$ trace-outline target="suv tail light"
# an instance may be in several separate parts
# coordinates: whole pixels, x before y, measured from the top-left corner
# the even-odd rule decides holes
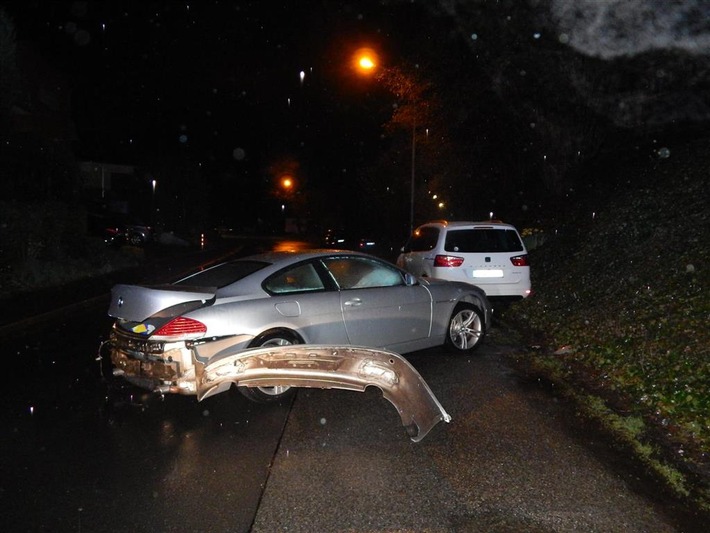
[[[163,326],[154,333],[153,337],[157,336],[162,337],[187,336],[206,333],[207,329],[206,325],[196,320],[179,316],[175,318]]]
[[[516,256],[510,258],[511,262],[514,266],[520,267],[525,266],[529,266],[528,255],[526,254],[524,255]]]
[[[436,255],[434,262],[434,267],[458,267],[462,265],[464,261],[463,257],[452,256],[446,255]]]

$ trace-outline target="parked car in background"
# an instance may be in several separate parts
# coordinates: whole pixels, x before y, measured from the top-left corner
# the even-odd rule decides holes
[[[104,240],[107,244],[114,245],[127,244],[133,246],[143,246],[147,243],[153,240],[154,236],[152,227],[136,222],[120,222],[107,226],[104,231]]]
[[[398,266],[417,276],[470,283],[482,288],[490,299],[523,299],[531,294],[530,268],[527,250],[516,228],[500,221],[491,220],[479,222],[455,221],[435,221],[424,224],[416,228],[403,248],[397,260]]]
[[[382,251],[383,239],[376,238],[372,235],[361,235],[358,233],[348,232],[341,230],[327,229],[322,240],[324,248],[333,249],[358,251],[376,255]]]
[[[480,346],[491,324],[491,306],[482,290],[472,285],[431,279],[422,280],[381,259],[363,253],[346,251],[314,250],[302,252],[269,252],[223,263],[164,286],[117,285],[112,290],[109,316],[116,318],[109,342],[114,372],[137,386],[160,392],[200,395],[199,384],[211,362],[227,354],[234,356],[248,349],[286,346],[295,344],[364,346],[402,353],[443,345],[455,352],[468,353]],[[293,381],[260,385],[254,382],[237,388],[248,398],[255,401],[271,401],[287,394]],[[327,360],[313,357],[311,370]]]

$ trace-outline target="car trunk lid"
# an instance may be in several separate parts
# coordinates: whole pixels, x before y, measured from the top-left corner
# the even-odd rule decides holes
[[[217,288],[193,288],[182,286],[164,286],[150,287],[118,284],[111,289],[111,300],[108,313],[110,317],[129,322],[141,322],[151,317],[168,318],[179,316],[199,308],[211,305],[215,301]]]

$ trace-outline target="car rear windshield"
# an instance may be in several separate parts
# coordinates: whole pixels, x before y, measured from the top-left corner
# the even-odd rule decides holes
[[[449,252],[468,253],[474,253],[515,252],[524,251],[523,245],[518,234],[515,230],[505,229],[474,228],[474,229],[451,230],[447,232],[445,244],[445,250]]]
[[[255,261],[234,261],[218,265],[209,269],[196,273],[175,283],[175,285],[182,285],[194,287],[215,287],[220,288],[235,282],[267,266],[270,263]]]

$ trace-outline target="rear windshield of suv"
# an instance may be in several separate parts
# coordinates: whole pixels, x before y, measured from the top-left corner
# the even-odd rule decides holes
[[[471,253],[517,252],[525,250],[518,234],[515,230],[507,229],[499,229],[479,228],[473,229],[449,230],[446,235],[445,248],[446,252]]]

